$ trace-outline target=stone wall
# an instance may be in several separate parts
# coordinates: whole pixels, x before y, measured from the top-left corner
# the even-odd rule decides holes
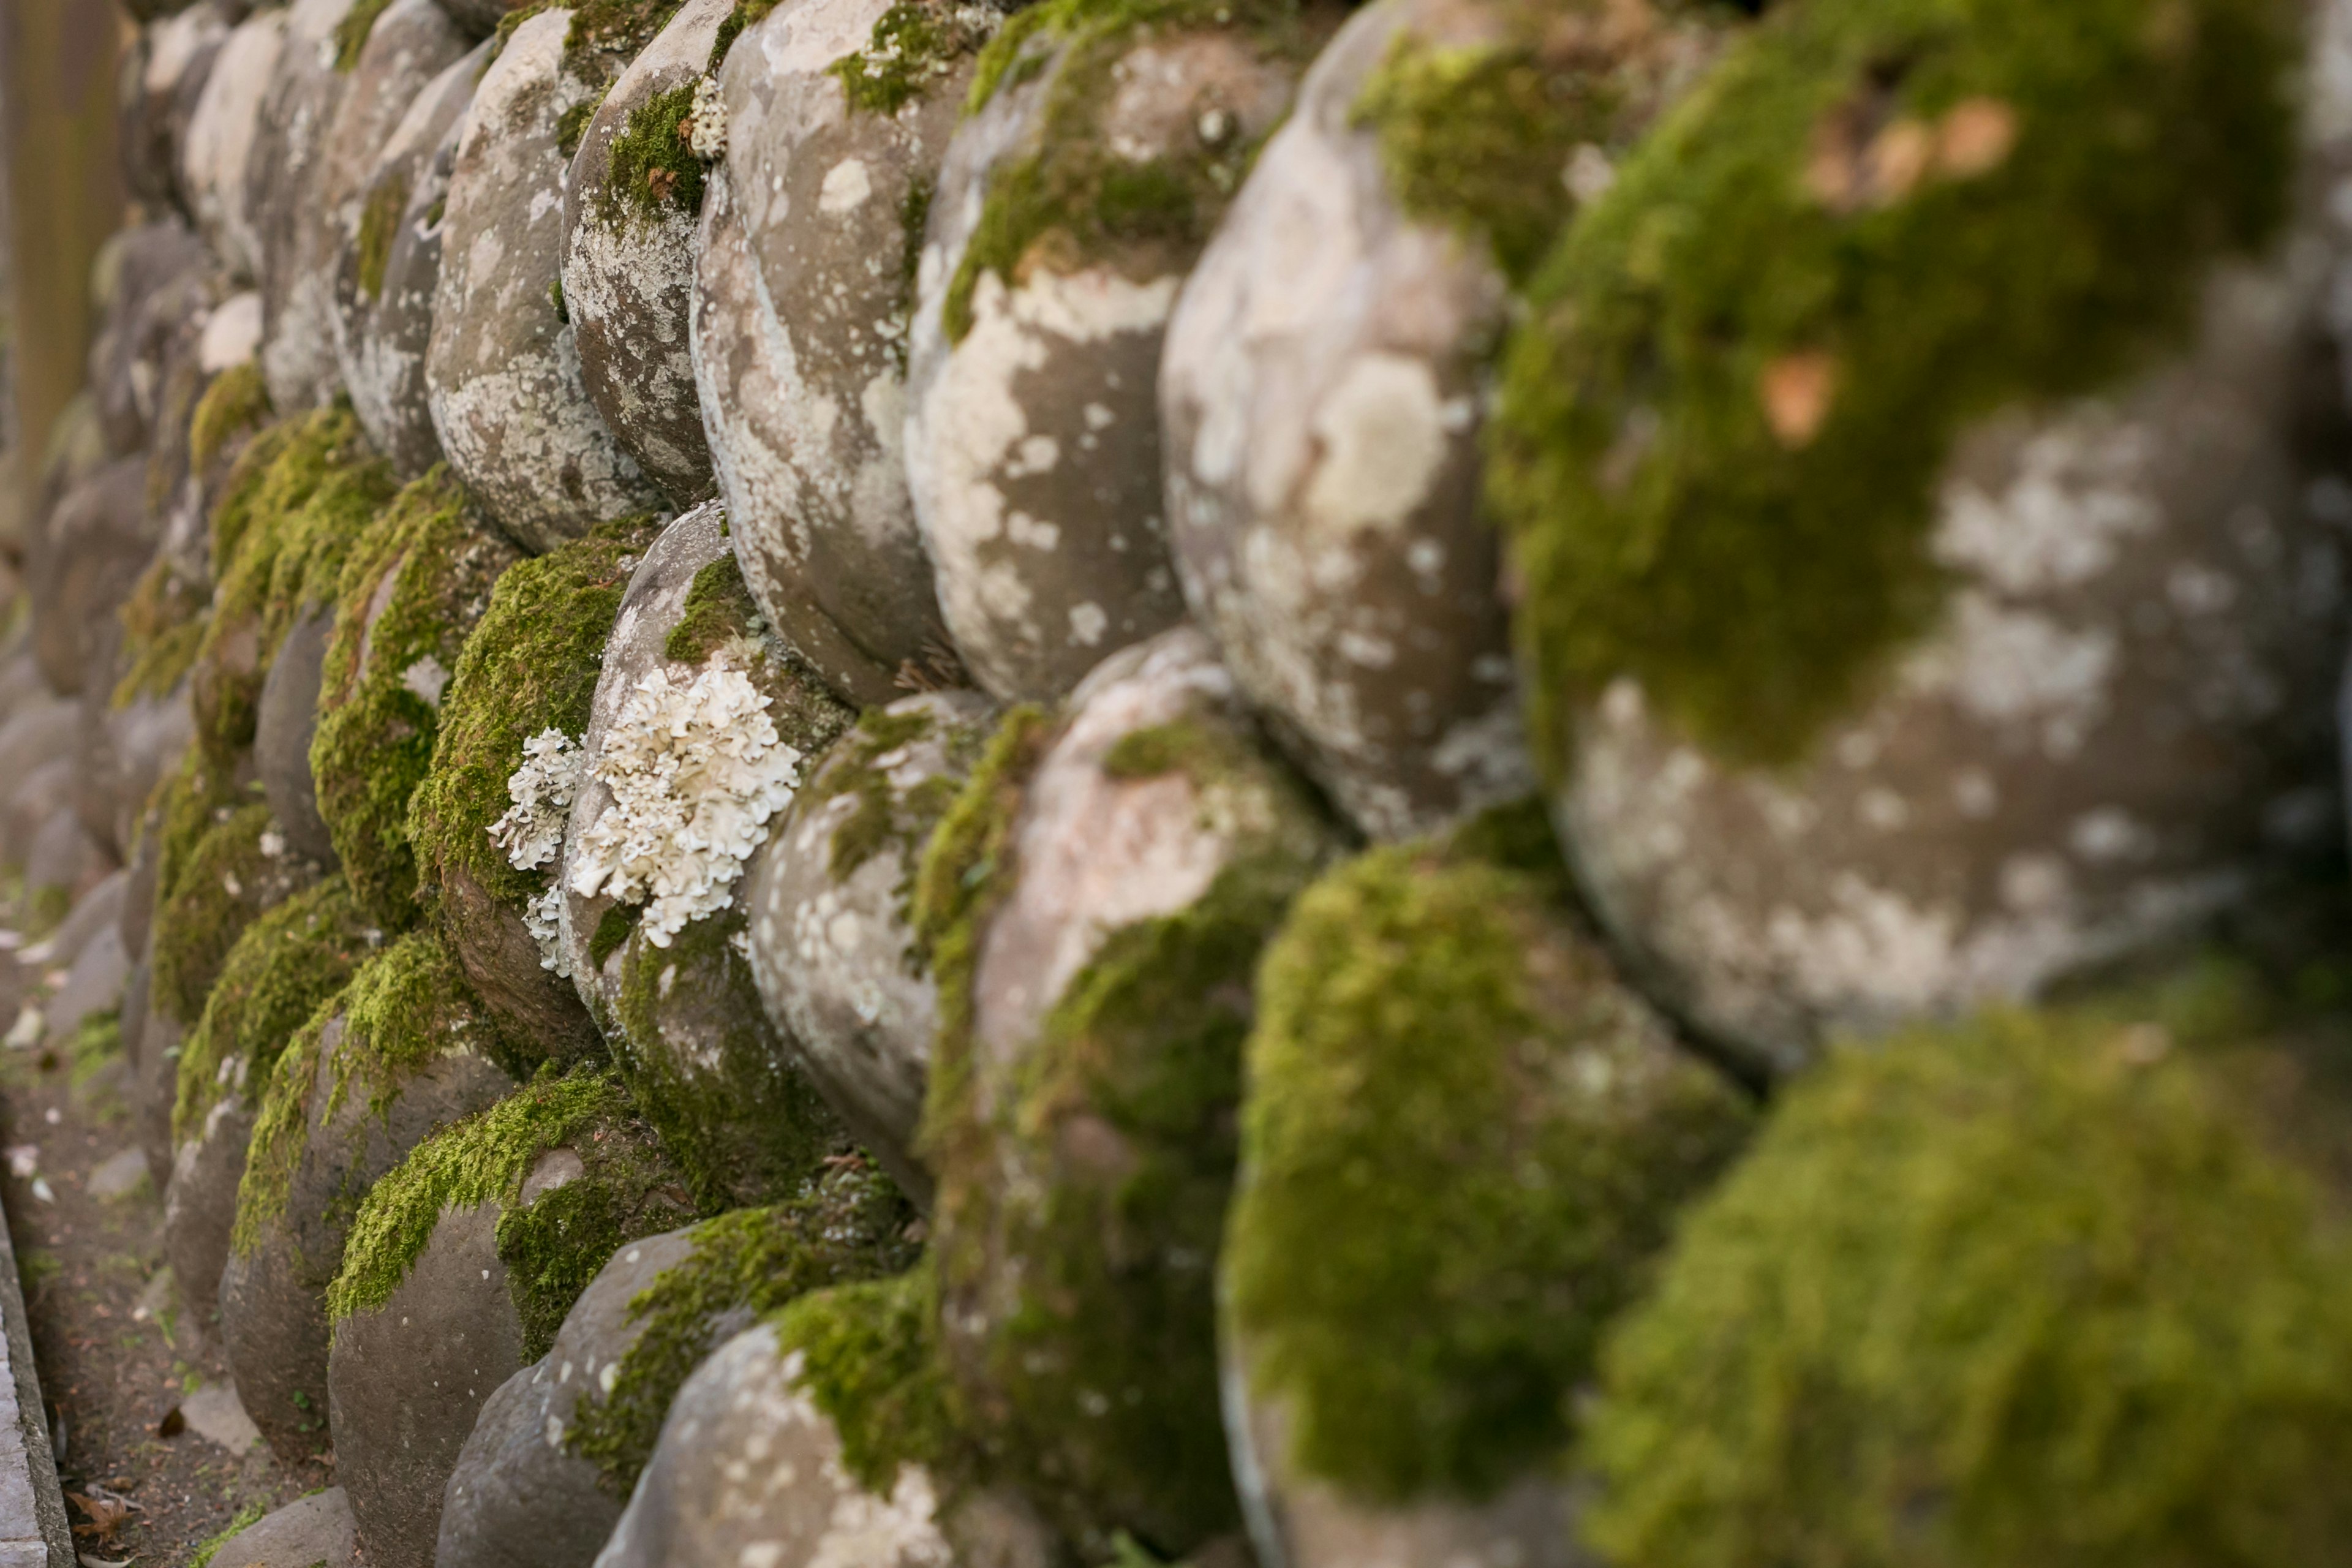
[[[2352,1232],[2339,742],[2352,460],[2338,340],[2352,252],[2352,5],[2263,0],[1378,0],[1353,11],[1293,0],[604,0],[503,11],[498,0],[145,5],[119,110],[135,215],[102,263],[89,396],[50,460],[0,726],[0,846],[28,939],[101,919],[138,1075],[180,1288],[219,1322],[246,1407],[274,1447],[307,1453],[322,1408],[363,1560],[381,1568],[1653,1564],[2334,1563],[2352,1538]]]

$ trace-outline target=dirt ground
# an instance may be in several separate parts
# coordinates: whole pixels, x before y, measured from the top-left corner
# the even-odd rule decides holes
[[[0,1044],[0,1191],[24,1285],[37,1368],[64,1485],[74,1522],[91,1526],[93,1513],[119,1520],[111,1531],[93,1528],[79,1539],[84,1568],[135,1563],[145,1568],[181,1568],[231,1524],[333,1483],[322,1422],[320,1454],[295,1467],[279,1463],[257,1439],[241,1457],[196,1428],[218,1427],[219,1393],[190,1408],[206,1418],[192,1426],[181,1404],[207,1385],[228,1383],[215,1326],[184,1310],[162,1260],[163,1201],[153,1183],[142,1176],[127,1194],[107,1198],[91,1193],[92,1176],[135,1144],[121,1053]],[[26,976],[0,977],[0,1026],[15,1016]],[[109,1173],[119,1179],[134,1163],[126,1157]]]

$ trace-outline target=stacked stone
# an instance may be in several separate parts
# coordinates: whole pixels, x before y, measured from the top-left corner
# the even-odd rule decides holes
[[[121,89],[136,222],[103,258],[90,388],[53,444],[0,699],[0,852],[55,1032],[119,1007],[181,1290],[220,1325],[246,1405],[281,1455],[333,1449],[364,1561],[382,1568],[1036,1568],[1885,1562],[2321,1561],[2352,1533],[2347,1183],[2338,728],[2352,483],[2335,308],[2352,262],[2347,0],[1840,0],[1725,8],[1614,0],[1048,0],[1017,10],[930,0],[304,0],[263,9],[204,0],[147,21]]]

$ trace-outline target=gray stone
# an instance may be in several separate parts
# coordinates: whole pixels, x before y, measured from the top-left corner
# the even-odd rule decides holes
[[[259,241],[248,205],[246,174],[248,155],[256,141],[262,102],[284,46],[288,14],[283,8],[264,8],[240,21],[221,46],[194,111],[182,153],[183,188],[197,226],[234,279],[248,283],[258,278]]]
[[[26,542],[26,585],[33,620],[33,647],[50,689],[67,697],[81,693],[100,662],[100,630],[127,596],[158,542],[145,507],[146,464],[136,455],[110,462],[67,492],[44,521],[35,539]]]
[[[50,1047],[62,1050],[69,1047],[85,1018],[120,1005],[131,970],[114,921],[110,918],[70,962],[66,980],[47,1004],[45,1012]],[[86,905],[101,901],[95,893],[82,901]]]
[[[698,1124],[697,1181],[730,1191],[736,1204],[762,1202],[804,1175],[797,1144],[833,1137],[830,1116],[789,1058],[761,1005],[751,974],[740,895],[740,860],[713,874],[715,907],[668,931],[644,891],[628,901],[646,909],[633,917],[593,868],[613,865],[613,837],[676,838],[688,812],[704,813],[704,832],[735,832],[714,825],[749,812],[741,829],[756,852],[821,749],[849,724],[852,713],[775,648],[756,638],[746,623],[698,658],[671,658],[666,647],[705,568],[732,563],[722,509],[711,502],[669,523],[634,572],[608,642],[580,752],[583,759],[561,859],[559,927],[562,960],[590,1011],[637,1075],[637,1093]],[[623,802],[600,770],[625,767],[674,716],[677,697],[648,702],[647,683],[683,695],[704,678],[722,681],[731,674],[758,693],[779,745],[793,751],[781,803],[736,781],[714,785],[696,763],[679,771],[686,792],[665,792],[659,804]],[[615,914],[635,920],[617,941],[605,923]],[[662,865],[680,877],[701,870],[674,858]]]
[[[522,1365],[522,1331],[494,1238],[500,1208],[494,1205],[445,1212],[406,1278],[382,1307],[337,1323],[329,1362],[330,1416],[340,1475],[348,1492],[370,1568],[427,1568],[432,1565],[445,1488],[484,1401]]]
[[[242,1458],[260,1438],[259,1431],[245,1410],[236,1387],[231,1383],[207,1384],[181,1401],[179,1408],[190,1429],[202,1438],[227,1450],[234,1457]]]
[[[124,107],[120,134],[126,181],[133,195],[153,206],[186,206],[181,156],[189,125],[214,62],[233,25],[227,8],[215,0],[204,0],[151,23],[142,31],[137,47],[124,56],[119,98]]]
[[[562,1446],[576,1409],[635,1344],[644,1327],[629,1312],[633,1299],[693,1250],[693,1232],[681,1229],[631,1242],[607,1262],[572,1309],[547,1355],[512,1375],[488,1401],[453,1469],[444,1500],[435,1568],[588,1568],[622,1513],[622,1504],[600,1488],[597,1467]]]
[[[884,0],[813,0],[780,8],[736,39],[719,78],[727,117],[725,160],[710,169],[696,268],[693,348],[704,416],[747,583],[779,636],[837,689],[865,706],[887,702],[920,683],[961,684],[908,492],[903,444],[908,291],[904,268],[887,264],[920,237],[907,233],[910,193],[934,178],[970,83],[969,51],[894,116],[852,110],[832,66],[867,45]]]
[[[344,1488],[333,1487],[301,1498],[268,1514],[222,1544],[212,1560],[216,1568],[345,1568],[359,1562],[353,1516]]]
[[[5,725],[19,713],[47,696],[36,658],[21,636],[14,639],[16,648],[0,665],[0,735],[5,735]],[[9,776],[4,764],[0,766],[0,777]]]
[[[118,926],[130,879],[127,871],[115,871],[77,900],[58,927],[42,943],[23,952],[23,960],[50,967],[70,968],[81,962],[81,956],[103,932]],[[53,1018],[58,1009],[54,1001],[51,1009]]]
[[[772,1568],[1050,1568],[1064,1561],[1051,1536],[1019,1503],[992,1491],[952,1501],[921,1466],[901,1464],[887,1498],[867,1493],[846,1473],[834,1424],[800,1386],[800,1355],[780,1352],[772,1327],[749,1328],[721,1346],[687,1380],[672,1406],[655,1452],[595,1568],[694,1568],[711,1563],[754,1563]]]
[[[243,1093],[228,1093],[211,1107],[203,1122],[184,1142],[175,1141],[164,1197],[163,1251],[187,1306],[200,1323],[210,1324],[217,1305],[219,1282],[228,1256],[238,1189],[257,1115]],[[171,1108],[167,1102],[163,1111],[168,1127]]]
[[[405,479],[419,477],[442,457],[426,392],[425,373],[446,216],[443,207],[460,122],[488,58],[487,42],[448,67],[418,92],[362,178],[358,216],[337,261],[335,329],[338,359],[357,415],[372,441]]]
[[[225,1351],[257,1423],[280,1458],[297,1463],[324,1445],[330,1340],[324,1293],[341,1268],[353,1194],[364,1193],[436,1131],[491,1105],[515,1087],[512,1079],[483,1053],[495,1025],[473,1006],[459,1004],[416,1021],[434,1035],[435,1047],[421,1066],[386,1067],[380,1044],[352,1029],[340,1012],[313,1037],[299,1037],[294,1047],[310,1053],[294,1065],[277,1068],[278,1083],[309,1080],[302,1147],[287,1184],[284,1210],[273,1216],[254,1215],[252,1237],[234,1246],[221,1277],[220,1305]]]
[[[631,115],[659,95],[690,86],[702,77],[718,28],[732,9],[732,0],[686,0],[668,23],[613,83],[582,135],[564,184],[563,298],[574,329],[583,388],[612,437],[675,504],[688,506],[710,493],[713,471],[687,342],[694,269],[695,213],[673,197],[617,185],[611,166],[611,144],[627,130]]]
[[[970,331],[950,342],[942,310],[996,179],[1036,153],[1075,52],[1045,29],[1030,44],[1041,68],[1011,70],[985,106],[961,121],[946,153],[922,249],[908,379],[907,459],[915,511],[935,571],[940,605],[965,664],[978,684],[1004,700],[1063,697],[1106,655],[1170,626],[1184,613],[1163,530],[1156,380],[1164,327],[1192,256],[1166,246],[1063,262],[1034,250],[1013,280],[986,270],[971,293]],[[1194,149],[1202,118],[1213,104],[1241,146],[1269,131],[1289,104],[1292,68],[1263,57],[1231,28],[1140,28],[1118,42],[1076,52],[1089,60],[1101,47],[1119,47],[1116,90],[1104,98],[1091,133],[1137,161]]]
[[[462,119],[452,168],[425,373],[430,409],[441,446],[455,471],[496,522],[527,549],[543,551],[596,523],[656,504],[658,494],[606,430],[584,392],[574,331],[563,313],[559,276],[563,247],[562,188],[567,165],[558,147],[558,120],[594,90],[562,68],[570,11],[553,8],[520,24],[482,79]]]
[[[194,720],[184,687],[164,698],[141,694],[119,707],[113,704],[111,687],[105,693],[85,692],[79,768],[91,795],[82,812],[86,826],[102,820],[106,831],[97,834],[118,856],[132,851],[140,818],[163,779],[174,771],[194,738]]]
[[[745,884],[753,973],[770,1014],[780,1023],[801,1067],[857,1138],[909,1194],[928,1209],[932,1180],[914,1154],[938,1021],[937,983],[915,959],[908,900],[929,834],[987,741],[994,710],[981,694],[963,690],[911,696],[869,716],[828,753]]]
[[[159,1192],[168,1193],[176,1165],[172,1144],[171,1120],[176,1090],[177,1060],[184,1033],[183,1026],[149,1003],[143,1006],[130,1094],[135,1135],[147,1163],[150,1178]]]
[[[24,879],[27,900],[35,908],[56,893],[61,895],[65,908],[79,900],[117,868],[111,858],[83,826],[77,813],[69,806],[54,811],[34,836],[26,857]]]
[[[112,1201],[127,1197],[149,1183],[149,1174],[144,1154],[139,1148],[133,1147],[119,1151],[92,1168],[86,1180],[85,1188],[89,1194],[102,1201]]]
[[[58,805],[68,804],[75,765],[72,757],[79,727],[79,707],[72,701],[44,697],[26,705],[0,727],[0,777],[9,790],[6,810],[0,814],[0,863],[21,870],[34,833]]]
[[[257,242],[256,275],[265,307],[260,362],[274,406],[282,416],[325,405],[337,391],[321,255],[332,217],[332,197],[325,187],[337,112],[350,79],[336,68],[337,29],[355,0],[291,0],[286,8],[284,41],[261,104],[245,172],[245,205]]]
[[[194,358],[201,322],[226,289],[200,237],[174,216],[121,231],[110,240],[100,268],[110,273],[110,300],[89,353],[89,383],[96,395],[98,414],[110,453],[121,457],[144,452],[154,436],[172,361]]]
[[[332,606],[308,608],[299,613],[284,637],[267,673],[257,706],[254,755],[266,799],[291,847],[332,870],[339,863],[328,826],[320,814],[310,763],[310,742],[317,727],[317,707],[322,664],[333,621]]]
[[[0,864],[20,871],[29,864],[37,839],[50,822],[59,819],[77,820],[72,803],[78,769],[70,753],[36,765],[19,776],[0,819]]]

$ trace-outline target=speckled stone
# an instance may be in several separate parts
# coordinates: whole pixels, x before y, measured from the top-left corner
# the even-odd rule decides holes
[[[611,437],[585,395],[574,331],[562,312],[559,276],[563,246],[562,190],[567,166],[558,143],[558,119],[594,91],[562,68],[570,10],[551,8],[520,25],[482,78],[460,122],[447,195],[425,374],[432,419],[450,465],[495,521],[527,549],[541,552],[603,521],[658,504],[658,493]]]
[[[1994,417],[1962,440],[1943,476],[1932,550],[1951,577],[1942,619],[1791,766],[1769,773],[1726,765],[1670,728],[1630,679],[1572,716],[1573,758],[1563,760],[1554,816],[1595,911],[1627,952],[1644,987],[1759,1073],[1801,1067],[1827,1036],[2034,994],[2071,972],[2180,937],[2258,893],[2269,873],[2339,840],[2331,702],[2347,625],[2344,560],[2352,515],[2340,394],[2324,370],[2329,255],[2305,227],[2272,268],[2226,268],[2211,279],[2194,349],[2111,395],[2049,415]]]
[[[856,730],[832,751],[794,803],[787,822],[746,879],[752,970],[766,1006],[783,1027],[800,1065],[856,1137],[919,1205],[929,1207],[932,1178],[914,1154],[938,1022],[937,983],[914,958],[908,900],[926,838],[884,835],[845,874],[835,844],[845,826],[878,806],[862,790],[877,780],[895,826],[910,813],[910,796],[931,795],[936,816],[943,792],[958,787],[992,727],[993,705],[975,691],[950,691],[906,697],[885,710],[891,719],[924,718],[929,726],[919,738],[868,756]]]
[[[1358,12],[1308,71],[1295,111],[1268,143],[1187,281],[1169,327],[1159,384],[1170,523],[1184,597],[1279,739],[1366,833],[1404,838],[1536,789],[1518,716],[1494,528],[1479,510],[1479,432],[1491,344],[1507,321],[1507,285],[1483,244],[1405,216],[1390,186],[1377,128],[1360,123],[1354,106],[1402,37],[1423,47],[1471,49],[1496,43],[1510,25],[1506,6],[1470,0],[1388,0]]]
[[[284,46],[288,12],[269,7],[248,16],[231,31],[215,58],[194,111],[181,153],[183,190],[197,226],[235,280],[250,284],[258,278],[260,244],[249,206],[246,174],[247,158],[257,136],[262,103]]]
[[[231,26],[227,8],[215,0],[204,1],[146,25],[122,59],[119,84],[121,153],[129,192],[137,199],[161,207],[184,205],[180,153],[205,81]]]
[[[339,365],[362,426],[404,479],[417,478],[443,457],[429,404],[425,372],[446,222],[445,203],[462,118],[488,58],[487,42],[445,68],[419,91],[373,160],[357,201],[362,216],[373,201],[398,210],[381,274],[372,290],[363,279],[356,219],[336,262],[334,326]]]
[[[574,328],[584,390],[614,439],[676,505],[688,506],[710,493],[712,475],[688,342],[697,216],[665,197],[646,211],[641,192],[619,190],[611,171],[611,144],[627,130],[630,115],[655,98],[700,79],[718,30],[731,10],[732,0],[686,0],[674,16],[614,82],[583,132],[563,190],[566,246],[562,265],[564,299]]]
[[[728,1340],[682,1385],[640,1483],[594,1568],[695,1568],[712,1563],[755,1563],[772,1568],[1054,1568],[1061,1562],[1050,1537],[1015,1501],[986,1492],[950,1505],[926,1469],[901,1464],[887,1498],[865,1492],[843,1468],[840,1439],[830,1420],[800,1386],[800,1355],[781,1352],[772,1329],[762,1324]]]
[[[915,511],[936,573],[940,611],[976,683],[1004,700],[1060,698],[1107,654],[1169,626],[1184,614],[1163,526],[1156,382],[1163,333],[1185,267],[1150,272],[1140,254],[1065,268],[1041,253],[1025,259],[1019,281],[983,273],[971,297],[972,326],[959,343],[947,341],[941,305],[981,218],[992,180],[1035,150],[1046,106],[1071,63],[1065,46],[1034,76],[1004,85],[957,130],[944,157],[920,258],[908,381],[907,458]],[[1140,159],[1192,144],[1204,107],[1216,105],[1245,140],[1266,132],[1288,107],[1295,78],[1221,31],[1159,31],[1131,46],[1095,130]]]
[[[257,237],[257,279],[264,302],[264,331],[260,361],[274,405],[282,414],[324,405],[338,389],[328,315],[327,279],[322,267],[335,197],[327,187],[337,114],[353,79],[335,68],[336,31],[354,0],[292,0],[287,7],[284,42],[260,106],[256,135],[247,159],[245,204]]]
[[[894,116],[854,110],[831,68],[867,44],[887,0],[806,0],[780,9],[737,38],[720,78],[728,116],[727,157],[710,171],[697,267],[692,342],[706,423],[748,584],[780,636],[841,692],[864,705],[888,702],[910,688],[902,672],[919,670],[927,684],[961,683],[908,498],[903,450],[908,316],[912,303],[900,258],[919,237],[908,234],[908,195],[933,178],[967,92],[972,60],[966,56]]]

